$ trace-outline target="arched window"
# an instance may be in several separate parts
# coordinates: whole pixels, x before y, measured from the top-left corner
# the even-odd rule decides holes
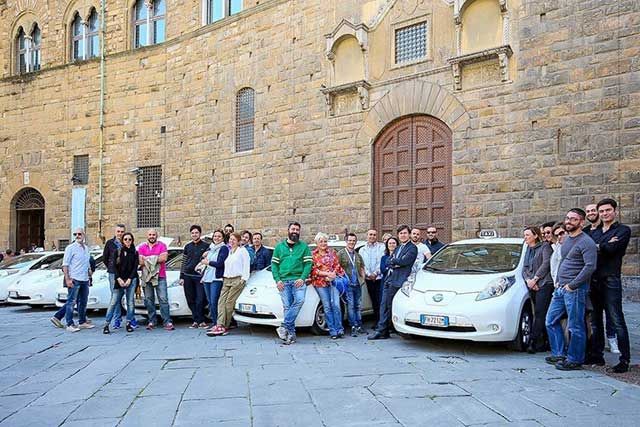
[[[76,61],[85,59],[85,26],[79,14],[77,12],[74,19],[72,22],[72,60]]]
[[[28,43],[25,32],[20,26],[16,40],[16,55],[17,61],[16,66],[16,70],[19,74],[26,73],[28,70],[29,55],[28,54]]]
[[[166,36],[165,17],[166,13],[166,4],[165,0],[155,0],[152,2],[145,2],[145,0],[137,0],[134,9],[134,48],[165,42]]]
[[[31,33],[31,71],[36,71],[40,70],[41,66],[41,31],[36,23]]]
[[[29,35],[26,34],[23,27],[19,27],[15,41],[16,61],[16,72],[19,74],[40,70],[41,66],[41,54],[40,50],[41,42],[41,31],[36,23]]]
[[[237,93],[236,102],[236,118],[235,141],[235,148],[237,152],[252,150],[254,147],[254,131],[255,109],[254,105],[255,99],[255,91],[251,88],[243,88]]]
[[[217,21],[229,16],[233,15],[242,11],[242,0],[205,0],[206,4],[206,23],[209,24]]]
[[[99,34],[100,26],[98,13],[93,8],[89,17],[87,37],[88,58],[93,58],[99,56],[100,52],[99,38]]]

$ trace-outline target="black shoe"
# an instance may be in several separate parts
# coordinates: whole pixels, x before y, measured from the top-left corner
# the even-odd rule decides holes
[[[598,357],[590,356],[585,359],[584,365],[590,365],[605,366],[605,361],[603,357]]]
[[[105,325],[103,329],[103,334],[110,334],[110,332],[109,325]]]
[[[352,327],[351,330],[351,336],[353,337],[357,337],[358,335],[357,329],[356,327]]]
[[[556,369],[564,371],[579,370],[583,369],[582,368],[582,364],[573,362],[568,362],[567,360],[563,360],[565,361],[559,362],[555,365]]]
[[[129,333],[134,331],[134,329],[131,325],[130,322],[127,322],[126,325],[126,331],[129,332]]]
[[[338,333],[337,337],[339,338],[343,338],[344,336],[344,331],[342,331]]]
[[[534,346],[533,345],[529,345],[526,350],[527,352],[527,353],[531,354],[535,354],[536,352],[536,350]]]
[[[367,331],[360,326],[359,328],[358,326],[356,331],[359,335],[362,334],[362,335],[367,334]]]
[[[375,340],[388,339],[390,338],[389,334],[384,334],[379,332],[375,332],[375,333],[367,338],[369,340]]]
[[[619,363],[611,368],[610,369],[611,372],[618,373],[623,373],[628,372],[629,368],[629,364],[628,363],[624,361],[620,361]]]
[[[562,362],[566,360],[567,359],[563,356],[549,356],[545,357],[545,362],[552,365],[556,365],[558,362]]]

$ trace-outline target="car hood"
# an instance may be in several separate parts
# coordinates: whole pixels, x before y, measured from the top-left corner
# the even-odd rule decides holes
[[[62,280],[63,272],[59,271],[36,272],[20,276],[10,287],[13,290],[32,290],[48,288],[53,284],[57,284],[62,287]]]
[[[276,287],[276,285],[271,272],[265,269],[252,273],[247,283],[246,287]]]
[[[459,294],[466,293],[475,293],[480,292],[485,289],[490,281],[503,276],[512,276],[515,272],[476,274],[453,274],[437,273],[421,270],[417,274],[415,283],[413,289],[421,292],[434,291],[445,291],[454,292]]]

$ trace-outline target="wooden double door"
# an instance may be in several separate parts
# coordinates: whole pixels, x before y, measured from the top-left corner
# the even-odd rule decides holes
[[[441,240],[451,241],[451,209],[452,181],[451,177],[452,153],[452,132],[445,123],[431,116],[409,116],[394,122],[383,131],[374,144],[374,184],[373,195],[374,227],[383,234],[387,232],[395,235],[397,226],[403,224],[418,227],[424,232],[427,227],[433,225],[437,228]]]

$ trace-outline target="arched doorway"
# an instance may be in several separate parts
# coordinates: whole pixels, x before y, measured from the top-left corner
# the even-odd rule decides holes
[[[452,132],[446,124],[432,116],[422,115],[415,115],[402,118],[392,123],[383,130],[376,140],[374,146],[374,188],[373,192],[374,214],[374,227],[383,233],[388,232],[394,235],[397,225],[404,224],[419,227],[424,231],[427,226],[434,225],[438,228],[440,239],[449,241],[451,234],[451,196]]]
[[[15,211],[16,225],[16,252],[23,248],[28,249],[34,244],[38,247],[44,247],[44,240],[45,236],[44,229],[45,201],[40,192],[32,188],[24,188],[14,196],[14,200],[12,204]]]

